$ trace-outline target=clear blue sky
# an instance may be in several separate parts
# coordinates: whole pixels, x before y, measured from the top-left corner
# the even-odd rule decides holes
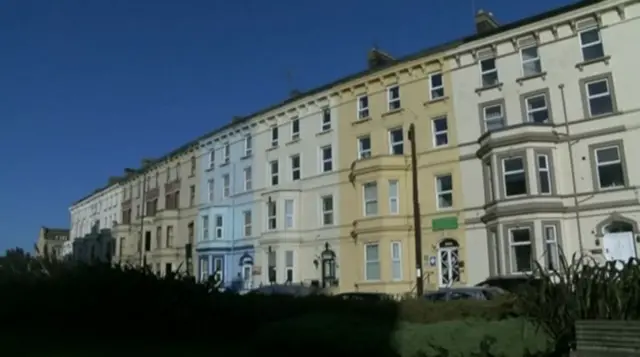
[[[140,158],[159,156],[230,120],[232,116],[247,114],[286,98],[291,86],[286,73],[291,72],[294,86],[303,91],[365,68],[367,51],[375,43],[393,55],[402,55],[473,32],[472,0],[326,0],[322,1],[208,0],[0,0],[0,233],[0,250],[17,246],[31,249],[40,226],[69,227],[69,204],[106,182],[108,176],[121,174],[123,168],[138,165]],[[511,1],[503,0],[475,0],[475,6],[494,12],[500,22],[507,22],[571,2],[566,0]]]

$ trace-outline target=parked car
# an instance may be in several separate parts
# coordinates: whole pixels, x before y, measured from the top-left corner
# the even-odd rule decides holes
[[[392,296],[384,293],[370,292],[350,292],[346,293],[341,293],[334,296],[339,299],[348,300],[372,301],[380,301],[393,300]]]
[[[500,276],[490,277],[479,283],[474,286],[479,287],[496,287],[508,292],[515,293],[519,291],[524,288],[535,288],[539,287],[541,283],[540,279],[532,276],[520,275],[506,275],[504,276]]]
[[[248,294],[273,295],[283,295],[299,297],[314,295],[323,295],[324,291],[318,287],[310,286],[299,284],[274,284],[272,285],[267,285],[251,290]]]
[[[424,298],[431,301],[442,301],[465,300],[491,300],[505,293],[502,289],[494,287],[479,287],[460,287],[442,288],[437,291],[428,293],[424,295]]]

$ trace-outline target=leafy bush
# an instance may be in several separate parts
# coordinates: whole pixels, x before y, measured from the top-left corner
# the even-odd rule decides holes
[[[64,351],[61,356],[88,355],[95,356],[121,354],[140,350],[145,352],[161,343],[161,350],[169,355],[222,353],[239,356],[273,352],[283,356],[305,353],[326,352],[334,356],[395,356],[420,351],[429,340],[439,346],[448,346],[449,340],[433,340],[434,331],[454,331],[478,343],[481,330],[501,341],[500,329],[492,332],[492,322],[519,315],[513,300],[508,298],[498,301],[464,301],[440,303],[421,300],[385,301],[348,301],[322,296],[299,298],[284,296],[238,295],[214,292],[207,284],[198,284],[188,277],[175,276],[159,277],[147,270],[101,265],[72,265],[29,259],[14,259],[9,264],[0,260],[0,321],[11,321],[11,329],[4,336],[4,350],[20,349],[18,355],[28,356],[40,349],[46,350],[46,354],[35,354],[36,357],[54,357],[57,350]],[[466,318],[474,323],[451,322]],[[33,344],[34,336],[38,336],[38,344]],[[433,348],[429,353],[441,353]],[[506,339],[515,341],[511,334]],[[431,323],[430,327],[419,324]]]
[[[570,263],[562,256],[559,270],[545,271],[539,265],[537,267],[541,281],[540,286],[535,289],[528,289],[518,294],[517,305],[529,320],[548,334],[554,340],[556,354],[564,354],[575,346],[575,321],[586,319],[608,319],[619,320],[640,319],[640,267],[638,260],[632,259],[627,262],[608,262],[599,266],[591,257],[574,255]]]
[[[498,299],[489,301],[464,300],[441,302],[434,302],[417,299],[401,301],[398,306],[398,319],[402,321],[417,323],[433,323],[471,318],[487,320],[499,320],[516,317],[520,315],[516,301],[511,294]]]
[[[549,349],[549,338],[532,324],[522,318],[512,318],[499,321],[489,321],[478,319],[468,319],[430,324],[401,323],[395,334],[396,349],[402,357],[427,356],[445,357],[450,356],[484,356],[521,357],[529,353],[535,355],[544,354]]]

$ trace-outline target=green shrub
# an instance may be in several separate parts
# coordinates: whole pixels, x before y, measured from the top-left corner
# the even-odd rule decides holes
[[[470,318],[474,318],[488,320],[499,320],[519,316],[515,299],[510,295],[499,299],[490,301],[463,300],[443,302],[434,302],[418,299],[401,301],[398,306],[398,319],[402,321],[417,323],[433,323]]]
[[[537,268],[541,283],[539,287],[524,290],[518,294],[517,303],[518,307],[532,323],[545,331],[554,341],[556,354],[566,353],[575,346],[575,321],[583,319],[610,319],[619,320],[640,319],[640,260],[632,259],[625,264],[621,262],[607,262],[600,266],[590,257],[574,255],[570,263],[562,256],[560,270],[544,271],[538,264]]]
[[[489,321],[477,319],[468,319],[430,324],[401,323],[396,331],[394,340],[397,351],[403,357],[412,357],[419,356],[421,352],[426,356],[443,357],[472,356],[481,356],[483,341],[490,341],[488,348],[490,356],[511,357],[522,357],[529,353],[539,354],[548,350],[549,338],[528,321],[520,318],[513,318],[499,321]],[[442,356],[442,351],[447,351],[448,355]]]

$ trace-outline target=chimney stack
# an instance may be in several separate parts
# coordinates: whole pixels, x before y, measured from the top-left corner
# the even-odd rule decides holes
[[[387,53],[382,51],[375,47],[369,51],[368,56],[368,69],[372,69],[387,65],[392,63],[396,60],[392,56]]]
[[[499,23],[496,20],[491,12],[486,12],[480,8],[477,13],[475,17],[475,24],[477,33],[480,34],[486,33],[496,29],[499,27]]]

